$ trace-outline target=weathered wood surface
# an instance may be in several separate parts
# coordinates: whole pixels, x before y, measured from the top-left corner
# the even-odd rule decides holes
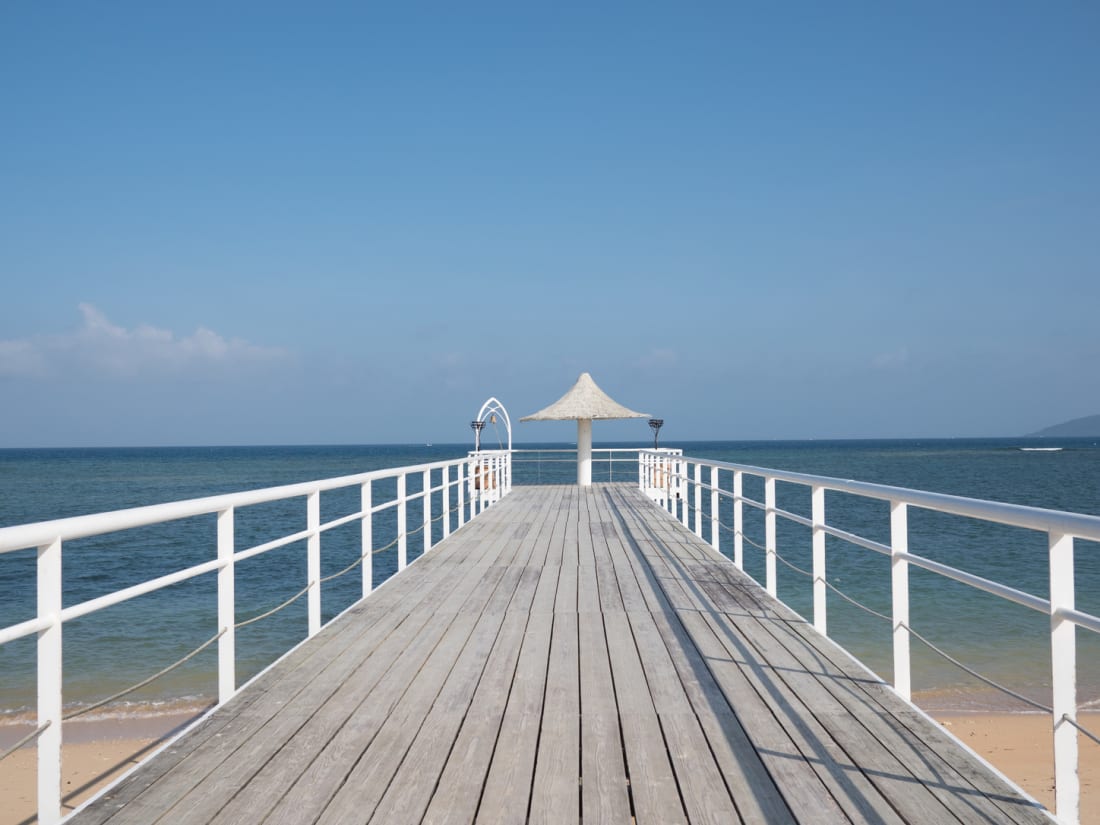
[[[473,521],[283,661],[186,735],[72,818],[75,823],[582,823],[1028,823],[1050,821],[923,717],[629,485],[596,485],[592,487],[521,487]]]

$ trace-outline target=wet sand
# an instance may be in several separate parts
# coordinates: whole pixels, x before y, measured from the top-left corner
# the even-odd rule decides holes
[[[195,716],[191,715],[169,715],[113,720],[75,721],[67,724],[63,760],[63,783],[66,813],[152,753]],[[1054,805],[1052,747],[1049,718],[1042,715],[971,713],[936,713],[935,718],[955,736],[1046,806]],[[26,746],[0,763],[0,825],[16,825],[35,821],[35,748]],[[1100,746],[1080,736],[1082,800],[1080,821],[1085,825],[1100,825]],[[0,729],[0,749],[10,745],[29,729],[10,726]],[[1100,730],[1100,713],[1082,714],[1081,724],[1093,731]]]

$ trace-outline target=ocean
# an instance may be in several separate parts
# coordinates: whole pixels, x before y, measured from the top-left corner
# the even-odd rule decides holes
[[[29,522],[318,479],[464,456],[470,445],[450,445],[49,449],[0,449],[0,527]],[[669,442],[691,456],[1100,515],[1100,439],[873,440],[869,441]],[[215,634],[215,577],[211,574],[65,624],[65,698],[66,707],[79,708],[152,675]],[[922,570],[911,569],[911,626],[953,656],[1024,695],[1049,703],[1049,619]],[[65,544],[64,601],[67,606],[213,557],[213,516]],[[1048,588],[1046,536],[910,509],[910,550],[1042,596]],[[213,645],[167,676],[95,714],[100,716],[153,714],[208,706],[216,697],[216,649]],[[965,674],[914,640],[914,691],[919,703],[931,710],[1030,710]],[[303,542],[237,565],[238,619],[256,616],[297,592],[306,580]],[[848,595],[882,614],[891,612],[888,559],[829,537],[828,579]],[[276,615],[237,631],[239,684],[306,636],[305,599]],[[891,678],[890,624],[829,594],[829,634],[886,679]],[[35,689],[34,641],[29,637],[0,647],[0,722],[25,722],[32,718]],[[0,555],[0,627],[34,617],[35,553],[31,550]],[[247,509],[237,516],[237,547],[250,546],[304,528],[304,507],[300,500]],[[829,523],[880,541],[888,541],[888,506],[830,493],[826,502]],[[514,465],[516,483],[570,483],[576,478],[573,457],[546,452]],[[1100,546],[1077,542],[1077,607],[1100,614]],[[1100,638],[1079,628],[1079,695],[1085,706],[1100,705]],[[324,535],[322,575],[342,569],[358,556],[358,527],[353,524]],[[780,520],[779,552],[792,566],[810,568],[809,529]],[[800,574],[780,564],[779,595],[803,615],[810,616],[810,582]],[[325,586],[322,604],[326,621],[358,598],[358,574],[352,573]],[[357,493],[321,495],[323,521],[357,510]],[[810,498],[806,488],[780,484],[779,507],[808,516]],[[595,461],[594,480],[636,480],[636,467]],[[745,568],[758,581],[764,581],[764,555],[745,543]],[[746,536],[763,545],[763,514],[746,507]],[[394,572],[396,562],[392,551],[375,559],[375,582]],[[376,538],[395,532],[392,513],[376,516]],[[747,478],[744,494],[762,501],[763,486]],[[732,509],[723,503],[719,520],[732,524]],[[516,445],[518,449],[554,449],[568,445]],[[722,550],[731,553],[732,541],[723,533]],[[410,541],[410,560],[416,556],[420,541]],[[640,445],[596,443],[596,448]]]

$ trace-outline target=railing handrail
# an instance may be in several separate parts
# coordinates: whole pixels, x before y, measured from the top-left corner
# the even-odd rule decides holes
[[[47,825],[59,821],[61,810],[61,733],[63,714],[62,630],[67,621],[202,575],[217,573],[217,635],[179,661],[142,682],[99,702],[106,704],[161,677],[216,641],[218,645],[218,692],[220,705],[237,692],[235,629],[280,611],[305,595],[309,638],[322,628],[321,585],[361,565],[363,598],[374,589],[371,556],[396,547],[398,573],[406,568],[408,538],[423,530],[423,553],[433,547],[432,524],[442,520],[442,538],[451,534],[451,516],[457,514],[457,530],[512,489],[511,454],[506,450],[485,450],[459,458],[376,470],[337,477],[31,523],[0,528],[0,554],[37,549],[37,602],[35,618],[0,627],[0,644],[37,633],[37,730],[18,744],[35,739],[37,748],[38,821]],[[213,543],[215,558],[65,607],[62,599],[63,547],[71,540],[177,521],[188,517],[217,514]],[[266,613],[239,623],[236,616],[234,573],[236,563],[297,541],[306,543],[306,585],[297,594]],[[244,507],[305,497],[306,528],[243,550],[236,546],[234,523],[236,510]],[[358,521],[361,533],[360,554],[352,564],[328,577],[321,577],[321,535],[329,530]],[[320,493],[359,486],[361,504],[355,512],[321,522]],[[396,538],[383,548],[373,546],[373,514],[396,508]],[[393,478],[397,482],[393,498],[375,505],[372,482]],[[407,504],[421,499],[422,517],[412,525]],[[418,473],[423,477],[419,491],[406,492],[407,477]],[[439,492],[442,513],[432,518],[432,498]],[[433,483],[432,472],[440,470],[440,484]],[[452,508],[452,489],[457,500]]]
[[[511,450],[512,453],[533,452],[569,452],[573,453],[577,452],[578,447],[556,447],[550,448],[528,447],[516,447]],[[627,452],[634,453],[647,452],[652,452],[652,448],[642,447],[607,447],[593,446],[592,451],[615,452]]]
[[[780,470],[689,456],[676,456],[677,461],[714,467],[811,487],[816,486],[885,501],[901,501],[927,509],[1045,532],[1056,532],[1094,541],[1100,541],[1100,516],[932,492],[909,488]],[[667,454],[650,450],[639,451],[651,456],[667,458]]]
[[[534,453],[543,454],[548,453],[575,454],[578,452],[577,448],[549,448],[545,449],[535,448],[514,448],[512,451],[513,455]],[[645,448],[614,448],[592,447],[592,453],[627,453],[634,454],[635,457],[642,452]],[[629,461],[636,460],[636,458],[627,458],[625,459],[615,459]]]
[[[710,523],[710,545],[720,553],[719,529],[733,530],[733,563],[743,570],[743,541],[756,545],[744,535],[744,504],[763,511],[765,538],[761,549],[765,555],[765,590],[777,599],[778,517],[809,527],[812,535],[812,572],[793,568],[812,578],[813,627],[827,636],[827,590],[837,590],[826,578],[826,534],[890,557],[891,616],[885,616],[836,591],[841,597],[892,623],[894,690],[906,700],[911,700],[910,635],[980,680],[1052,715],[1056,808],[1059,821],[1074,825],[1079,822],[1080,794],[1077,730],[1096,740],[1076,722],[1077,626],[1100,634],[1100,617],[1075,609],[1074,539],[1100,541],[1100,516],[1083,514],[714,460],[645,450],[639,452],[639,483],[646,495],[690,529],[689,510],[694,510],[694,533],[703,539],[703,523]],[[1043,705],[996,683],[952,658],[910,627],[909,564],[1050,616],[1051,706]],[[1047,534],[1049,558],[1049,598],[1042,598],[909,552],[908,510],[909,506]],[[835,491],[889,503],[889,545],[837,529],[826,522],[825,491]],[[810,519],[778,507],[776,482],[792,483],[811,490]],[[745,497],[742,478],[746,475],[764,480],[764,503]],[[732,528],[717,518],[721,498],[733,499],[734,521]],[[732,472],[732,492],[721,488],[719,471]],[[710,513],[704,517],[703,489],[710,491]],[[703,479],[703,467],[710,468],[708,481]]]
[[[0,554],[36,547],[58,539],[66,541],[220,512],[224,510],[288,499],[397,476],[469,463],[470,457],[383,469],[344,476],[163,503],[10,526],[0,528]]]

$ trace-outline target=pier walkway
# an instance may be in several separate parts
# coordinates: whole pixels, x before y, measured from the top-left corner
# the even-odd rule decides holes
[[[591,487],[519,487],[291,654],[193,729],[70,820],[76,823],[568,823],[1029,823],[1051,821],[916,711],[630,485],[598,484]]]

